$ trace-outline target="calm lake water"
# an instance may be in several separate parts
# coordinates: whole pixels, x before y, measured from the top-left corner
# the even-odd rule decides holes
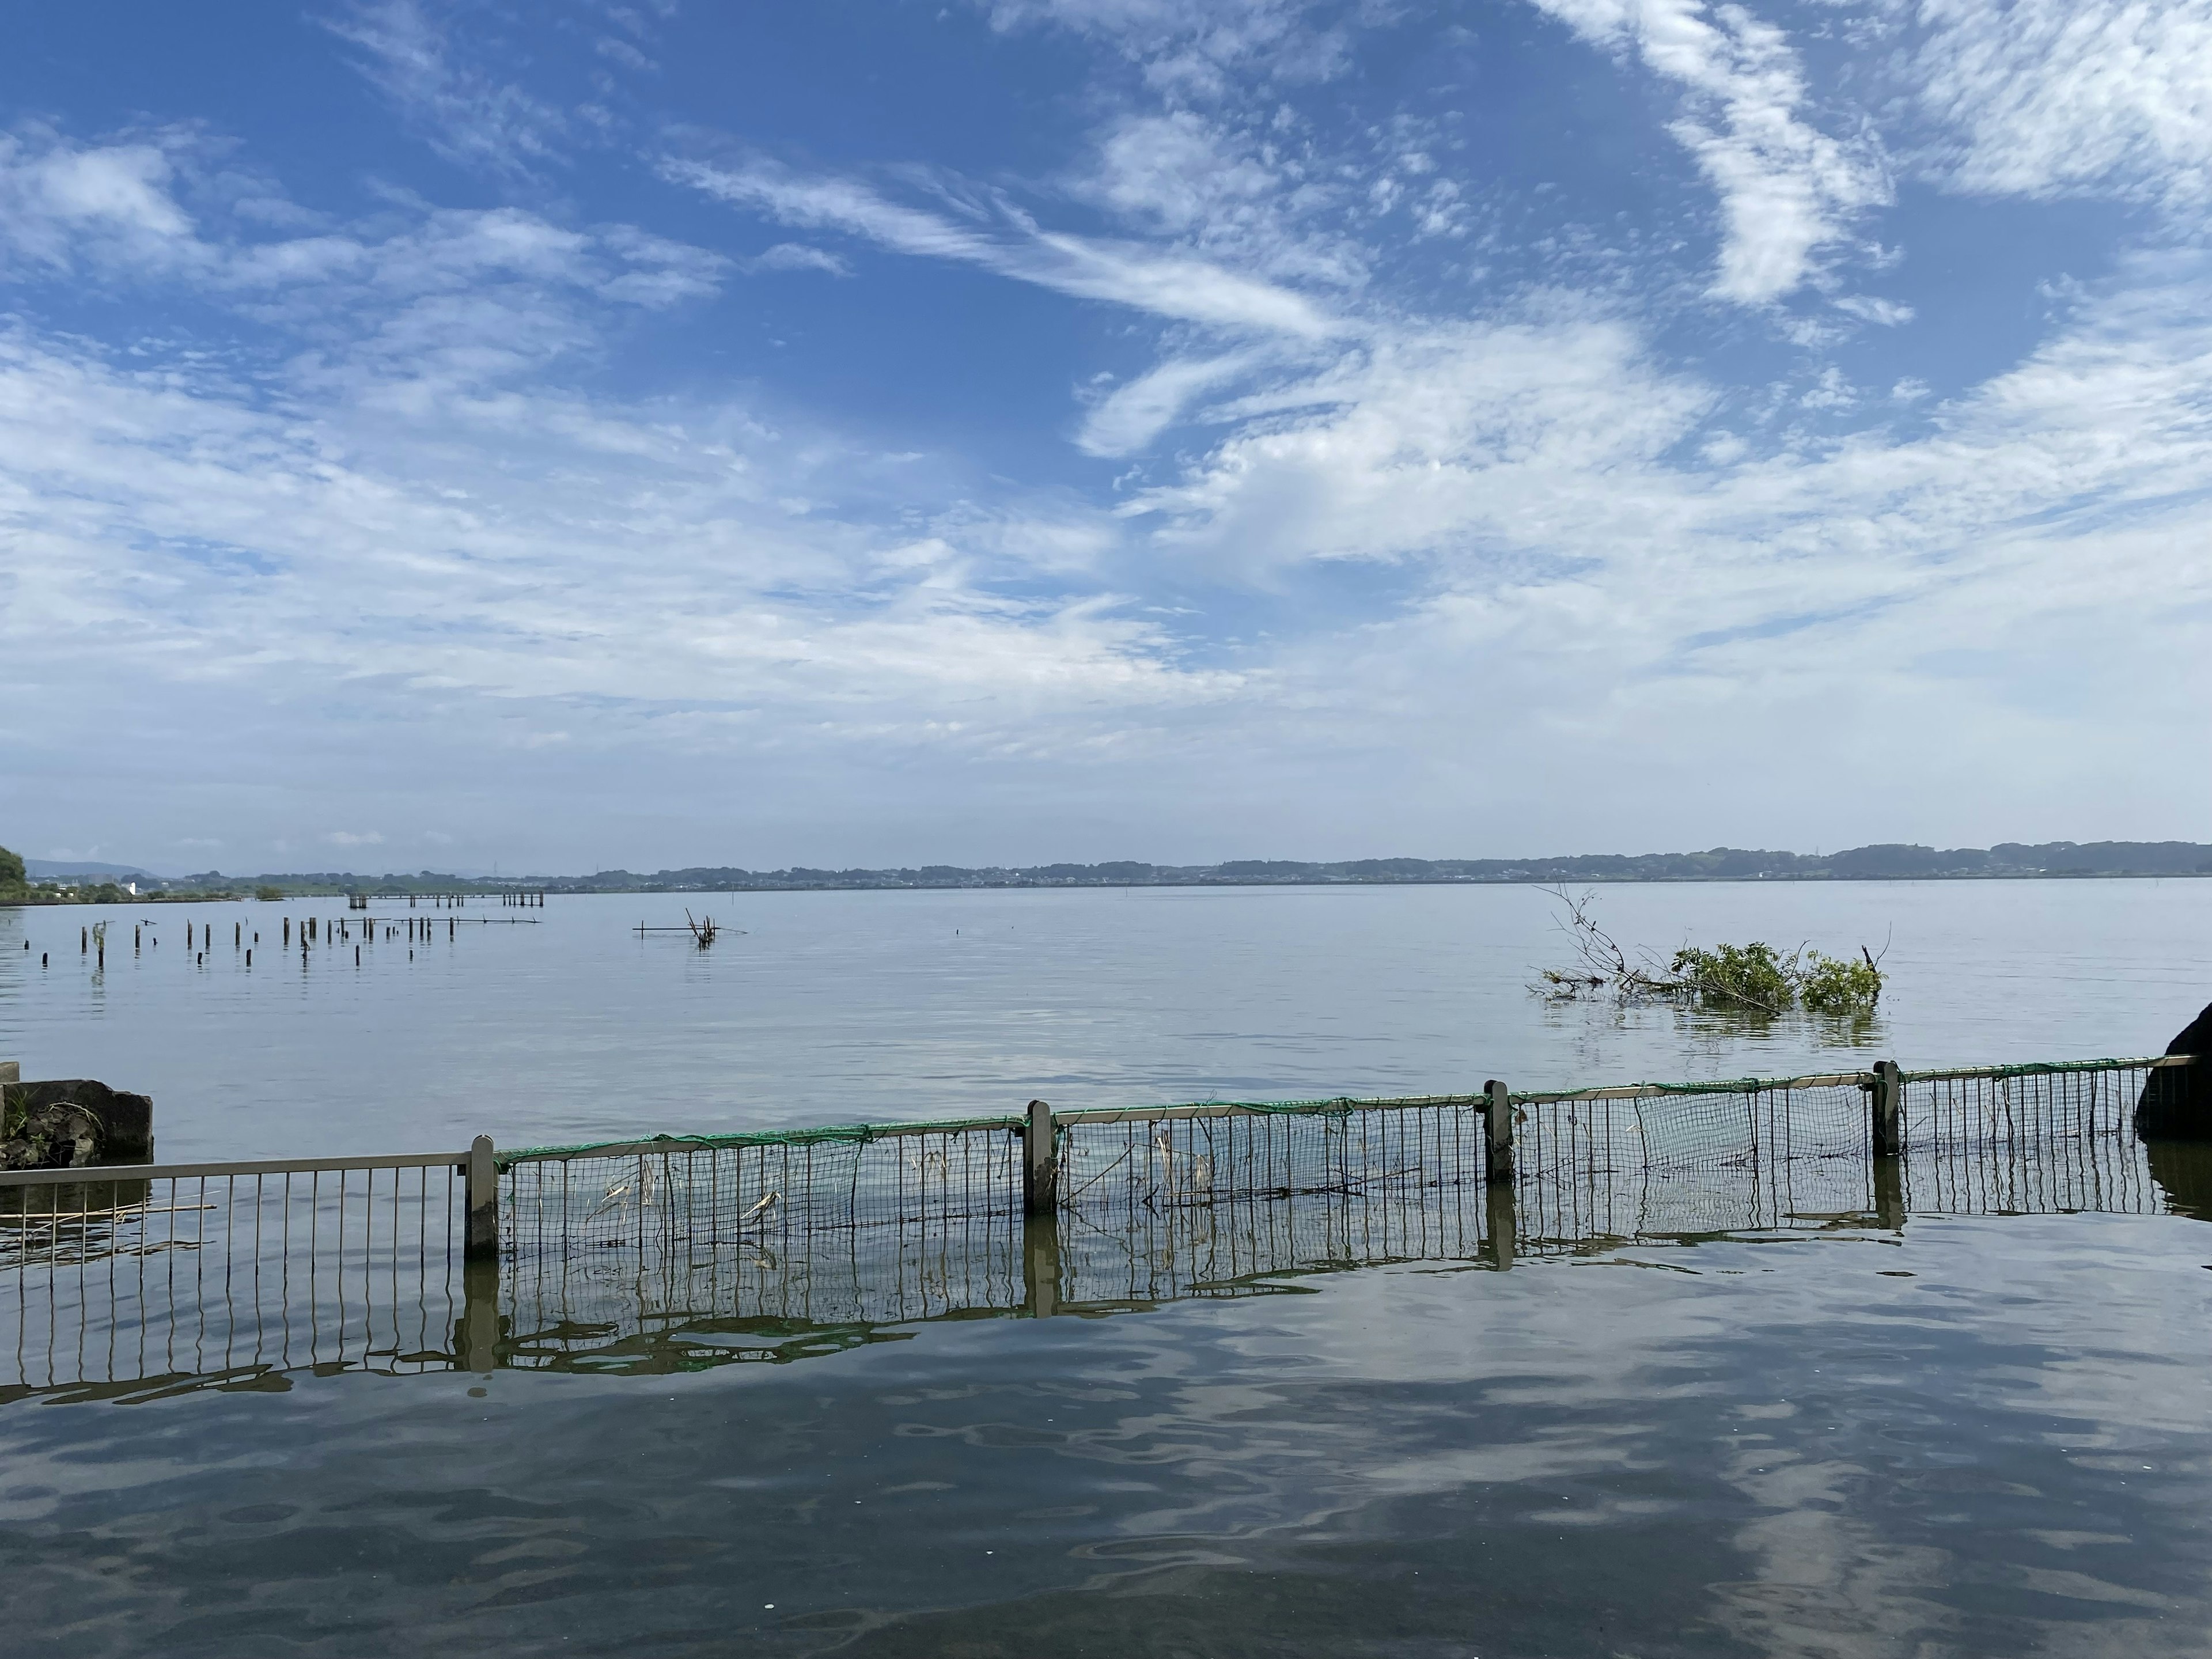
[[[351,944],[283,950],[282,917],[345,918],[343,902],[0,910],[0,1057],[19,1057],[26,1077],[88,1076],[155,1096],[163,1158],[281,1156],[445,1149],[483,1132],[508,1146],[626,1134],[1014,1112],[1036,1096],[1060,1107],[1463,1091],[1498,1076],[1522,1089],[1782,1073],[1895,1057],[1908,1066],[2156,1053],[2212,994],[2212,880],[1623,886],[1600,890],[1596,915],[1625,944],[1668,953],[1680,944],[1756,939],[1839,952],[1885,948],[1891,987],[1871,1023],[1785,1019],[1763,1030],[1661,1011],[1547,1010],[1527,985],[1567,954],[1553,900],[1523,887],[1139,890],[556,897],[529,913],[471,905],[447,942],[442,911],[431,942]],[[728,929],[711,951],[632,927],[682,923],[687,904]],[[78,953],[80,927],[109,919],[106,972]],[[218,943],[199,966],[183,934],[213,923]],[[250,970],[230,941],[238,926],[263,939]]]
[[[686,1309],[687,1330],[769,1361],[663,1371],[262,1370],[0,1403],[0,1571],[13,1651],[82,1655],[637,1654],[1520,1656],[2202,1654],[2212,1615],[2212,1232],[2182,1193],[2174,1214],[1851,1217],[1804,1230],[1594,1243],[1581,1254],[1275,1273],[1200,1298],[1116,1311],[814,1329]],[[155,1094],[164,1157],[435,1147],[484,1129],[507,1144],[655,1128],[726,1127],[1152,1101],[1546,1085],[1852,1066],[2155,1051],[2212,994],[2212,883],[2081,883],[1604,889],[1598,914],[1627,943],[1734,939],[1889,949],[1892,988],[1870,1025],[1787,1021],[1758,1030],[1666,1013],[1547,1009],[1524,985],[1564,949],[1540,895],[1508,888],[771,896],[706,902],[732,932],[710,952],[625,929],[681,915],[682,900],[550,900],[539,927],[481,927],[418,945],[271,950],[289,905],[119,913],[102,975],[76,955],[82,911],[0,912],[0,1046],[33,1076],[88,1074]],[[220,943],[204,968],[185,957],[182,927],[213,917]],[[249,972],[227,943],[239,919],[264,939]],[[163,941],[130,951],[142,913]]]

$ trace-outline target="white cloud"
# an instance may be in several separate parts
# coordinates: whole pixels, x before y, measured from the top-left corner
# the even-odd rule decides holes
[[[734,264],[721,254],[617,223],[575,231],[518,208],[432,210],[379,216],[373,229],[345,226],[291,238],[261,240],[267,224],[295,224],[306,216],[271,211],[285,204],[263,198],[227,227],[203,222],[177,198],[184,170],[202,161],[191,134],[168,134],[161,145],[138,140],[80,145],[48,131],[0,137],[0,255],[26,276],[52,276],[87,270],[148,281],[180,281],[223,297],[260,296],[296,321],[308,312],[344,318],[358,308],[348,298],[371,290],[381,296],[477,294],[502,281],[563,286],[625,304],[659,307],[711,296]]]
[[[1164,520],[1160,535],[1177,547],[1248,571],[1310,558],[1390,559],[1555,544],[1561,524],[1606,512],[1591,483],[1651,462],[1686,433],[1712,400],[1706,388],[1666,375],[1647,359],[1633,327],[1602,315],[1547,321],[1432,326],[1386,333],[1321,374],[1230,406],[1242,428],[1178,483],[1141,491],[1126,510]],[[1619,526],[1624,535],[1653,534],[1630,511]]]
[[[1324,9],[1315,0],[979,0],[997,28],[1050,23],[1109,43],[1117,52],[1143,66],[1146,78],[1157,89],[1179,96],[1218,97],[1243,81],[1309,82],[1329,79],[1346,67],[1348,41],[1342,24],[1316,27],[1314,15]]]
[[[672,160],[663,167],[668,176],[717,198],[802,228],[840,230],[908,254],[970,264],[1077,297],[1125,306],[1161,316],[1231,329],[1319,337],[1336,325],[1306,298],[1286,289],[1238,274],[1211,262],[1134,243],[1084,238],[1043,230],[1003,203],[974,210],[963,222],[890,201],[854,180],[832,176],[803,176],[763,161],[727,167]]]
[[[1871,137],[1844,142],[1824,133],[1803,118],[1808,93],[1800,62],[1783,32],[1735,4],[1708,7],[1700,0],[1534,0],[1540,7],[1597,45],[1634,47],[1648,70],[1685,88],[1690,95],[1672,133],[1692,155],[1719,196],[1724,230],[1712,291],[1715,296],[1746,304],[1765,304],[1786,296],[1818,271],[1818,255],[1844,239],[1856,216],[1892,197],[1886,172]]]
[[[1095,404],[1083,423],[1076,442],[1086,453],[1103,457],[1127,456],[1142,450],[1177,419],[1191,401],[1244,373],[1255,362],[1253,355],[1238,353],[1207,358],[1171,358],[1139,378],[1115,389]]]
[[[1882,326],[1898,326],[1913,320],[1917,313],[1914,307],[1895,301],[1869,295],[1845,295],[1833,301],[1838,308]]]
[[[2015,0],[2003,5],[1923,0],[1918,15],[1929,33],[1914,65],[1923,104],[1956,136],[1945,163],[1951,179],[1961,190],[2046,198],[2094,190],[2199,209],[2212,192],[2212,0]]]
[[[27,261],[55,271],[69,271],[84,264],[173,267],[195,263],[204,255],[190,220],[169,193],[176,169],[169,149],[161,143],[139,140],[100,147],[73,147],[50,131],[34,128],[0,137],[0,248],[15,262]]]
[[[1072,192],[1111,212],[1149,236],[1171,238],[1176,248],[1282,283],[1316,283],[1340,289],[1355,289],[1368,278],[1369,252],[1345,232],[1341,220],[1346,196],[1343,167],[1310,156],[1272,120],[1243,128],[1185,109],[1120,117],[1101,134],[1093,166],[1068,181]]]
[[[373,830],[362,831],[334,830],[326,833],[323,839],[333,847],[349,848],[382,845],[384,838],[380,832]]]
[[[780,243],[743,262],[744,269],[750,272],[814,270],[841,276],[850,275],[848,262],[827,251],[798,243]]]
[[[456,61],[447,33],[431,20],[417,0],[371,0],[324,24],[367,54],[359,64],[364,75],[415,125],[435,151],[458,164],[483,167],[495,173],[515,176],[556,157],[556,143],[567,124],[561,114],[513,82],[501,81]]]

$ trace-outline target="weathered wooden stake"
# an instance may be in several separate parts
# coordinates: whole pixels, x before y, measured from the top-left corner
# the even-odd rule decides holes
[[[498,1245],[498,1181],[492,1139],[481,1134],[473,1139],[466,1164],[467,1227],[465,1255],[471,1258],[496,1255]]]
[[[1881,1060],[1874,1066],[1875,1085],[1869,1095],[1871,1151],[1876,1158],[1895,1158],[1901,1152],[1901,1110],[1903,1090],[1900,1067],[1894,1060]]]
[[[1514,1179],[1513,1115],[1510,1088],[1506,1083],[1494,1079],[1486,1083],[1486,1180],[1491,1183],[1509,1182]]]
[[[1025,1214],[1049,1214],[1056,1210],[1056,1127],[1051,1107],[1043,1100],[1032,1100],[1028,1105],[1024,1151],[1024,1197]]]

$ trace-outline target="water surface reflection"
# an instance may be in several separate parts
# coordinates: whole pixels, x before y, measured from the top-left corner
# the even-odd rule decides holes
[[[1828,1653],[2201,1650],[2212,1480],[2212,1376],[2202,1362],[2212,1234],[2181,1216],[1935,1218],[1800,1234],[1640,1243],[1490,1272],[1479,1264],[1415,1263],[1285,1279],[1280,1294],[1188,1301],[1123,1317],[969,1320],[869,1333],[819,1363],[597,1377],[515,1371],[305,1378],[287,1394],[204,1394],[137,1406],[21,1404],[1,1413],[0,1564],[33,1652],[360,1652],[404,1639],[442,1651],[999,1653]]]

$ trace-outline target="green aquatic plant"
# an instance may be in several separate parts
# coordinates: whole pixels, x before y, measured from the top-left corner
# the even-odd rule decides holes
[[[1686,946],[1676,951],[1670,965],[1671,983],[1663,986],[1666,992],[1709,1006],[1774,1015],[1786,1011],[1796,999],[1800,958],[1795,954],[1786,957],[1767,943],[1756,941],[1742,945],[1723,944],[1709,950]]]
[[[1885,979],[1874,957],[1863,949],[1860,959],[1830,957],[1816,951],[1808,951],[1799,978],[1797,994],[1808,1012],[1829,1014],[1851,1014],[1869,1011],[1878,1002]]]
[[[1599,926],[1590,913],[1595,894],[1547,889],[1565,910],[1559,924],[1572,941],[1575,960],[1571,967],[1543,969],[1531,989],[1555,1002],[1603,998],[1620,1003],[1666,1000],[1718,1012],[1773,1018],[1801,1006],[1809,1013],[1865,1015],[1879,1000],[1884,980],[1877,957],[1863,947],[1858,959],[1830,957],[1804,945],[1787,953],[1763,941],[1680,948],[1664,963],[1647,950],[1632,955]]]

